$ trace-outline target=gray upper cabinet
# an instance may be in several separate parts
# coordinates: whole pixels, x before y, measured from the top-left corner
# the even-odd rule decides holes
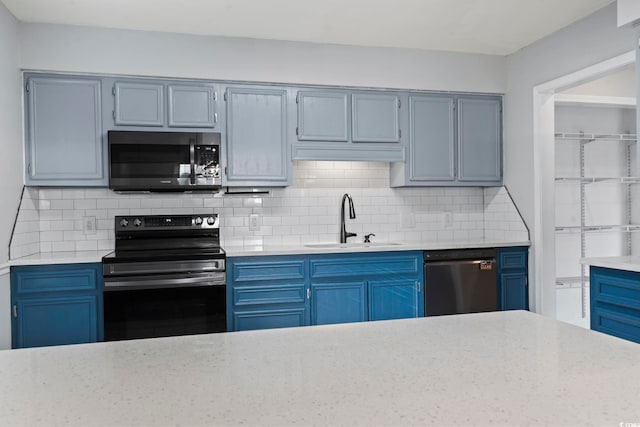
[[[297,107],[297,126],[295,131],[293,150],[293,160],[363,161],[405,161],[405,144],[400,144],[402,115],[400,98],[402,94],[379,91],[339,90],[309,90],[299,90],[296,97]]]
[[[26,172],[25,181],[26,185],[45,186],[107,186],[104,148],[102,137],[101,96],[101,81],[97,79],[68,76],[24,75],[27,81],[26,90]]]
[[[500,96],[437,94],[411,94],[409,98],[409,158],[407,163],[393,163],[390,167],[390,186],[481,186],[500,185],[502,178],[502,100]]]
[[[409,181],[455,181],[454,103],[453,98],[449,96],[409,96]]]
[[[333,141],[346,142],[349,138],[349,119],[348,121],[349,101],[348,94],[344,92],[318,91],[300,91],[297,96],[298,112],[298,123],[297,132],[298,140],[305,141]]]
[[[289,164],[287,136],[287,91],[281,89],[249,87],[228,87],[225,94],[226,106],[226,154],[227,160],[226,185],[237,186],[284,186],[289,184]]]
[[[168,84],[168,127],[182,127],[211,128],[215,127],[217,121],[216,100],[216,92],[213,85],[196,85]]]
[[[399,117],[400,101],[399,97],[395,95],[372,93],[354,93],[352,96],[352,142],[386,142],[395,143],[400,141],[400,128]]]
[[[126,82],[115,82],[113,92],[115,98],[114,115],[114,119],[115,125],[126,126],[146,126],[157,127],[164,126],[165,122],[164,103],[164,85],[160,83]]]
[[[501,162],[501,136],[502,132],[501,123],[501,100],[495,97],[478,97],[468,98],[460,97],[458,101],[458,180],[468,182],[497,182],[501,180],[502,167]]]

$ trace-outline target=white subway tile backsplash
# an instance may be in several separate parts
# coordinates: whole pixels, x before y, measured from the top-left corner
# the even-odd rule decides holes
[[[490,239],[499,240],[528,240],[528,234],[505,188],[451,188],[447,187],[405,188],[388,188],[389,173],[387,164],[378,162],[308,162],[296,161],[293,170],[293,186],[269,189],[269,194],[257,197],[235,196],[222,197],[218,194],[119,194],[106,189],[46,189],[28,188],[24,196],[11,246],[12,257],[41,252],[76,250],[108,250],[114,247],[114,215],[198,214],[219,213],[222,218],[221,240],[224,246],[249,246],[275,244],[298,245],[302,243],[337,241],[339,228],[339,204],[344,193],[349,193],[353,198],[357,217],[352,220],[346,214],[347,230],[358,233],[356,240],[360,242],[364,233],[375,233],[377,241],[433,242],[437,241]],[[96,217],[96,234],[83,235],[82,220],[85,216]],[[261,218],[260,230],[249,231],[249,214],[259,214]],[[444,219],[448,211],[454,222],[445,229]]]

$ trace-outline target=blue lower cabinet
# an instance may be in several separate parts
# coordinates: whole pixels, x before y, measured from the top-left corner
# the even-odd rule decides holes
[[[640,273],[597,267],[590,267],[590,317],[591,329],[635,342],[640,344]]]
[[[12,332],[12,348],[20,348],[95,342],[103,340],[102,291],[102,272],[100,263],[85,264],[46,265],[11,267]]]
[[[317,325],[342,323],[361,322],[367,320],[366,290],[366,282],[362,281],[354,282],[311,284],[311,325]]]
[[[98,341],[98,301],[96,296],[88,295],[82,296],[48,297],[18,299],[15,305],[17,309],[16,326],[17,334],[14,347],[19,348],[34,347],[67,344],[89,343]]]
[[[509,247],[496,249],[497,266],[498,310],[529,310],[528,285],[528,247]]]
[[[421,282],[418,280],[373,280],[368,283],[369,320],[384,320],[406,318],[411,318],[420,316],[420,302],[424,302],[424,298],[418,298],[421,294]]]
[[[304,326],[307,324],[306,308],[289,308],[265,310],[237,311],[233,314],[234,331],[267,329],[291,327]]]
[[[233,331],[312,325],[318,325],[416,317],[422,316],[424,312],[422,251],[399,251],[395,252],[384,252],[286,256],[230,257],[227,261],[227,288],[228,330]]]

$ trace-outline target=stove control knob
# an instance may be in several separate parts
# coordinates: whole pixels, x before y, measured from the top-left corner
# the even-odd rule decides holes
[[[207,224],[210,225],[214,225],[215,221],[214,217],[208,217],[207,220]]]
[[[139,227],[142,225],[142,221],[138,218],[136,218],[133,223],[134,223],[134,226]]]
[[[201,225],[203,223],[203,219],[200,217],[196,217],[195,220],[195,224],[197,225]]]
[[[120,220],[119,225],[122,227],[127,227],[129,223],[129,221],[125,218],[124,218]]]

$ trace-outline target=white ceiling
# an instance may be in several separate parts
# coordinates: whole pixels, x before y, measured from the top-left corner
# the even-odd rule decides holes
[[[80,0],[1,0],[20,21],[28,22],[66,24],[196,34],[365,46],[410,48],[507,55],[590,14],[615,0],[322,0]]]

